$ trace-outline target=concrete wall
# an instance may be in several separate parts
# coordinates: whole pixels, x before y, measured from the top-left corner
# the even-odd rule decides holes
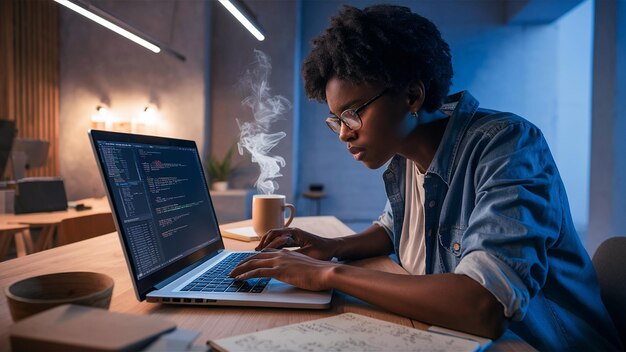
[[[272,59],[272,72],[268,82],[271,88],[271,95],[282,95],[293,104],[294,100],[294,53],[296,26],[296,1],[266,1],[247,1],[250,10],[256,17],[258,22],[265,31],[266,39],[261,42],[255,38],[224,8],[218,2],[212,1],[211,92],[209,101],[211,114],[211,135],[210,146],[212,154],[221,158],[231,144],[239,140],[239,130],[236,120],[245,121],[253,121],[252,111],[246,106],[242,106],[242,101],[250,92],[239,84],[247,69],[252,68],[255,60],[254,49],[261,50]],[[280,170],[283,176],[275,179],[279,186],[278,193],[287,195],[289,201],[293,200],[293,171],[295,167],[293,138],[294,110],[290,108],[271,128],[271,133],[282,131],[288,133],[269,154],[283,156],[287,165]],[[251,161],[250,154],[246,153],[242,156],[237,154],[233,159],[237,167],[230,181],[230,186],[236,188],[252,188],[259,174],[259,166]]]
[[[151,1],[131,1],[101,0],[92,3],[186,55],[188,61],[182,62],[166,54],[155,54],[101,26],[65,8],[61,10],[61,39],[60,136],[61,174],[64,178],[69,199],[74,199],[105,195],[88,141],[87,131],[90,127],[90,118],[97,106],[106,103],[114,114],[127,117],[134,116],[151,101],[158,106],[160,115],[156,132],[163,135],[195,140],[201,149],[203,145],[205,123],[204,96],[205,48],[206,2],[200,0],[178,1],[161,0]]]

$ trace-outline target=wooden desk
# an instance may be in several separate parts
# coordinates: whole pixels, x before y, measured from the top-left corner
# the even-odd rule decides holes
[[[52,247],[54,235],[59,224],[65,219],[84,216],[101,213],[111,213],[110,207],[106,198],[90,198],[77,201],[93,208],[88,210],[78,211],[72,207],[65,211],[37,213],[21,214],[3,214],[0,218],[0,226],[21,225],[26,225],[32,229],[36,228],[40,228],[40,235],[36,243],[33,243],[30,234],[24,236],[25,245],[28,253],[38,252]]]
[[[189,329],[199,331],[200,335],[195,344],[203,346],[207,339],[215,339],[334,315],[345,312],[353,312],[404,325],[424,329],[428,325],[384,311],[345,294],[335,291],[331,308],[327,310],[284,309],[239,307],[208,307],[152,304],[137,301],[116,232],[5,262],[0,264],[0,350],[4,351],[9,350],[8,327],[12,322],[4,293],[5,288],[14,282],[24,278],[48,273],[66,271],[93,271],[105,273],[113,278],[115,282],[110,310],[135,314],[149,314],[157,319],[166,319],[176,323],[179,328]],[[294,219],[294,226],[331,237],[341,236],[353,233],[348,227],[334,217],[305,217]],[[398,273],[407,273],[387,257],[380,257],[354,263],[358,265]],[[514,341],[504,339],[495,345],[507,350],[529,350],[529,346],[520,340]],[[257,242],[246,242],[224,239],[226,248],[233,250],[249,250],[255,247]],[[236,227],[250,225],[250,220],[226,225],[224,227]]]

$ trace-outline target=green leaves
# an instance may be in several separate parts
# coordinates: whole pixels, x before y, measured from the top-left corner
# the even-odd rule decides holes
[[[234,169],[231,159],[235,149],[235,144],[233,144],[228,150],[224,156],[221,160],[213,156],[208,160],[207,165],[207,171],[209,175],[211,182],[228,181],[228,179]]]

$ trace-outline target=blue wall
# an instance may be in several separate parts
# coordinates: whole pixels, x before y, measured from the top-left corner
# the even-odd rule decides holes
[[[602,0],[595,3],[595,20],[594,51],[592,145],[589,221],[589,228],[586,246],[590,252],[594,252],[597,246],[608,237],[617,236],[626,236],[626,75],[626,0]]]
[[[593,1],[586,1],[559,20],[556,24],[558,32],[557,71],[557,111],[555,125],[555,131],[552,142],[552,151],[554,155],[567,190],[573,219],[579,233],[583,238],[588,226],[590,170],[591,156],[591,103],[592,81],[593,31]]]
[[[575,223],[583,232],[587,225],[589,149],[591,49],[592,13],[589,0],[555,22],[540,25],[506,24],[506,7],[495,1],[444,1],[434,2],[394,1],[393,3],[411,7],[415,11],[432,20],[439,28],[452,49],[455,75],[451,92],[467,89],[480,101],[482,106],[517,113],[536,124],[543,130],[563,176],[570,199]],[[381,176],[383,169],[372,171],[352,159],[336,136],[329,131],[323,121],[328,113],[327,105],[308,101],[304,95],[301,79],[295,96],[299,101],[299,138],[297,192],[306,191],[311,183],[324,183],[328,196],[322,203],[322,213],[336,216],[347,222],[369,222],[380,214],[386,201]],[[304,57],[310,50],[310,41],[328,25],[329,17],[337,13],[342,1],[303,1],[301,16],[301,50]],[[355,6],[362,7],[375,3],[371,1],[349,1]],[[299,197],[298,202],[301,210],[308,204]]]

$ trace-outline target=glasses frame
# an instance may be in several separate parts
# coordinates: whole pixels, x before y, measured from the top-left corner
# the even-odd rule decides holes
[[[329,128],[336,134],[340,134],[342,122],[349,130],[354,131],[359,130],[363,125],[361,117],[359,113],[361,111],[371,104],[386,93],[389,89],[385,89],[370,99],[360,106],[356,108],[350,108],[345,110],[338,116],[334,115],[327,117],[325,121]],[[346,123],[344,115],[349,112],[352,112],[357,118],[358,123],[358,127],[352,128]],[[338,126],[337,130],[332,126]]]

